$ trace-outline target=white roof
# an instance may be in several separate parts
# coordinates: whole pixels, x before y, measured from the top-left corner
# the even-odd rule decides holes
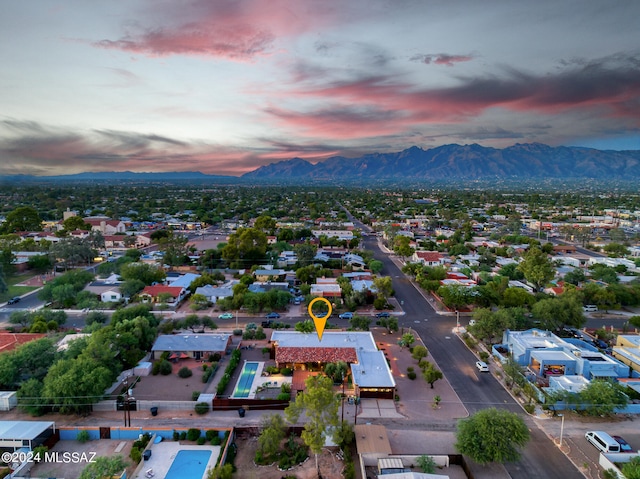
[[[0,421],[0,440],[33,440],[49,428],[55,428],[55,423],[46,421]]]
[[[395,387],[396,384],[390,371],[382,351],[357,351],[358,363],[350,365],[353,376],[354,383],[361,387]]]
[[[346,347],[355,348],[357,352],[363,350],[376,351],[377,349],[373,335],[369,332],[337,331],[325,331],[322,337],[322,341],[319,341],[316,333],[307,334],[294,331],[273,331],[271,338],[271,342],[277,342],[279,347]]]

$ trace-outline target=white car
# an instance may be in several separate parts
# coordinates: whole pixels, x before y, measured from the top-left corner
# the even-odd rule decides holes
[[[477,361],[476,364],[476,366],[480,372],[489,372],[489,368],[487,364],[485,362],[481,361]]]
[[[595,305],[587,305],[583,306],[583,311],[586,312],[596,312],[598,311],[598,307]]]

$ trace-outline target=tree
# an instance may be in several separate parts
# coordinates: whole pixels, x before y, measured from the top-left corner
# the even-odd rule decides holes
[[[450,308],[458,309],[472,302],[474,297],[474,289],[461,285],[447,285],[438,287],[437,293],[442,299],[445,305]]]
[[[432,390],[434,387],[434,383],[438,380],[443,378],[443,373],[439,370],[435,369],[432,363],[429,363],[422,373],[423,377],[427,383],[429,383]]]
[[[347,363],[343,361],[337,361],[339,362],[325,364],[324,372],[327,376],[331,378],[334,384],[338,384],[342,382],[346,378],[348,373],[349,367]]]
[[[393,241],[393,249],[394,253],[403,258],[413,255],[414,249],[410,245],[411,240],[408,236],[400,235],[396,235]]]
[[[537,247],[531,247],[525,254],[521,263],[519,264],[518,269],[523,273],[526,280],[535,286],[538,291],[554,277],[555,271],[552,263],[547,254]]]
[[[50,271],[53,266],[53,262],[49,256],[45,254],[40,254],[42,255],[37,255],[29,257],[28,262],[28,268],[32,269],[38,273],[42,273],[48,271]]]
[[[5,221],[2,225],[2,233],[13,233],[29,231],[42,231],[42,220],[37,211],[33,208],[28,206],[19,207],[7,214]]]
[[[295,424],[303,412],[307,419],[301,437],[305,443],[315,455],[316,463],[316,470],[318,470],[318,456],[321,452],[324,445],[328,431],[332,429],[336,430],[339,423],[338,411],[341,399],[333,392],[333,383],[331,379],[325,376],[310,376],[305,382],[305,388],[304,392],[296,396],[296,400],[285,409],[285,416],[289,423]]]
[[[419,361],[428,356],[428,351],[426,347],[422,345],[418,345],[413,348],[412,355],[413,359]]]
[[[377,274],[380,273],[383,268],[384,264],[381,261],[377,260],[371,260],[368,266],[370,270],[373,274]]]
[[[371,319],[367,317],[355,314],[349,321],[349,323],[354,330],[358,330],[367,331],[369,330],[369,326],[371,322]]]
[[[549,330],[558,330],[564,326],[581,327],[585,320],[582,308],[582,303],[578,301],[576,297],[566,293],[559,297],[540,300],[533,306],[532,311],[533,316],[541,321],[541,328]]]
[[[118,475],[127,467],[127,463],[123,457],[119,455],[107,457],[103,456],[95,458],[93,462],[86,466],[79,477],[79,479],[101,479],[105,477],[110,477]]]
[[[623,475],[626,479],[640,479],[640,457],[636,456],[631,458],[628,462],[623,464],[621,471]]]
[[[122,266],[120,272],[120,276],[126,281],[136,280],[141,281],[146,285],[150,285],[155,282],[160,283],[165,279],[166,273],[161,269],[154,265],[140,262],[134,262],[132,263],[128,263]]]
[[[411,333],[404,333],[399,341],[399,345],[402,347],[406,346],[407,348],[411,348],[411,346],[415,341],[415,336]]]
[[[502,463],[516,461],[521,457],[518,449],[526,445],[530,437],[529,431],[526,424],[517,414],[504,410],[490,408],[479,411],[470,417],[459,421],[455,447],[460,453],[466,455],[479,464],[487,464],[493,462]]]
[[[306,320],[305,321],[297,322],[294,327],[294,330],[298,332],[307,333],[311,333],[315,331],[315,326],[312,320]]]
[[[287,428],[283,417],[279,414],[272,414],[263,416],[261,423],[262,430],[258,439],[258,452],[264,457],[268,457],[274,455],[278,450],[281,442],[285,436]]]
[[[435,473],[437,465],[435,461],[432,456],[422,455],[417,458],[416,463],[423,473],[427,474],[431,474]]]
[[[583,405],[586,412],[590,415],[595,416],[610,415],[618,408],[624,408],[627,404],[629,399],[624,391],[626,387],[617,382],[605,380],[592,380],[579,394],[578,403]]]
[[[78,230],[91,231],[92,229],[92,225],[85,222],[83,218],[78,216],[71,216],[64,220],[63,223],[64,230],[67,232]]]
[[[239,262],[241,266],[249,268],[252,265],[264,260],[267,246],[267,237],[265,233],[255,228],[240,228],[235,233],[230,234],[228,243],[222,250],[222,257],[229,262]]]

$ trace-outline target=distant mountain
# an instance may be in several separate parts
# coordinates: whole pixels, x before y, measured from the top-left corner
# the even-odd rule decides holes
[[[0,181],[22,182],[112,182],[116,181],[133,182],[183,182],[187,181],[192,182],[229,181],[237,181],[237,177],[217,175],[207,175],[200,172],[138,172],[125,171],[121,172],[88,172],[70,175],[48,176],[32,176],[28,175],[0,176]]]
[[[289,179],[303,177],[314,179],[351,180],[378,179],[436,179],[440,180],[501,178],[524,179],[546,178],[569,179],[573,178],[620,179],[640,178],[640,151],[607,151],[578,147],[553,147],[537,143],[516,145],[503,149],[487,148],[476,144],[468,145],[448,145],[426,150],[415,146],[397,153],[373,153],[356,158],[332,157],[315,165],[299,158],[269,164],[243,175],[242,179]]]

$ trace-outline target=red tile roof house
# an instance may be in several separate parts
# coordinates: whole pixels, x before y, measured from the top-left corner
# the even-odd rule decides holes
[[[378,350],[372,334],[368,332],[325,331],[320,341],[315,333],[309,334],[291,331],[274,331],[270,340],[275,351],[275,359],[278,367],[288,366],[294,368],[293,384],[303,384],[297,380],[297,376],[306,375],[308,370],[319,370],[327,363],[339,361],[343,361],[349,364],[357,396],[394,399],[396,384],[384,355],[383,351]]]
[[[46,334],[40,333],[18,333],[0,332],[0,353],[3,352],[11,351],[24,344],[28,342],[46,337]]]
[[[181,302],[186,296],[187,290],[182,287],[175,287],[162,285],[146,286],[143,291],[139,295],[143,302],[150,302],[161,303],[158,298],[160,294],[167,293],[170,295],[170,299],[165,303],[171,306],[174,306]]]
[[[439,266],[444,264],[444,259],[442,254],[438,252],[428,251],[415,251],[412,257],[412,261],[416,262],[420,262],[427,266]]]

